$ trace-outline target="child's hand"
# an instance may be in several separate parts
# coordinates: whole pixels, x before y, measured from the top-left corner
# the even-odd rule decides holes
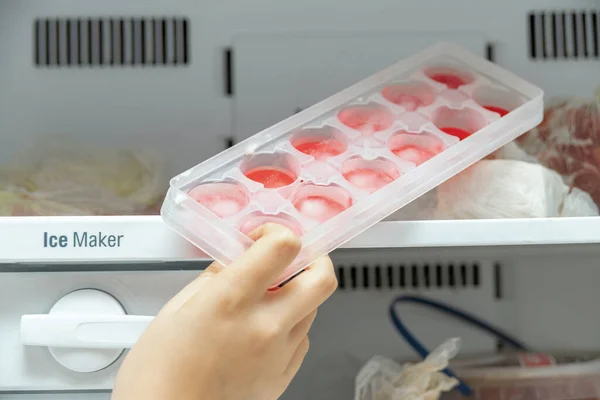
[[[264,225],[250,236],[257,241],[241,258],[226,268],[213,264],[169,302],[160,312],[126,358],[116,379],[112,400],[255,400],[275,400],[283,393],[298,370],[308,350],[309,343],[307,334],[316,316],[317,308],[336,290],[337,282],[331,260],[324,256],[278,291],[270,292],[266,291],[297,255],[301,246],[300,240],[286,229],[275,225]]]

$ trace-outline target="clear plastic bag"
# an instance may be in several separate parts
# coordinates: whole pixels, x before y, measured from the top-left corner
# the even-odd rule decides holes
[[[519,138],[517,142],[526,153],[534,157],[543,165],[559,173],[570,187],[576,187],[590,194],[596,204],[600,206],[600,85],[595,94],[596,98],[586,99],[575,98],[555,99],[547,104],[543,122],[536,128]]]
[[[402,366],[391,360],[380,356],[376,356],[369,360],[356,377],[355,386],[355,400],[437,400],[442,392],[447,392],[456,386],[458,382],[455,378],[451,378],[440,372],[448,366],[449,361],[458,353],[460,339],[454,338],[446,341],[436,349],[423,361],[415,364],[406,364]]]
[[[87,147],[65,138],[52,137],[38,142],[15,157],[15,162],[0,171],[0,215],[8,216],[97,215],[126,215],[147,214],[157,210],[167,188],[167,176],[166,165],[161,156],[147,149],[133,150],[108,149],[93,147]]]

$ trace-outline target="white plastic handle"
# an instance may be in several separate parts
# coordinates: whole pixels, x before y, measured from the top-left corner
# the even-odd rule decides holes
[[[43,314],[39,315],[22,315],[20,328],[21,334],[22,345],[35,346],[98,349],[114,349],[131,348],[136,342],[154,318],[150,316],[110,315],[56,315]]]

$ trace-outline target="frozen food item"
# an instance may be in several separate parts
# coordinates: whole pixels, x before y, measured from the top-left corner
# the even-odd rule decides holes
[[[557,173],[541,165],[521,161],[505,160],[482,160],[471,167],[440,185],[437,190],[438,200],[436,215],[436,219],[483,219],[514,218],[559,217],[569,190]]]
[[[554,99],[546,108],[543,122],[536,128],[519,138],[518,142],[524,151],[538,159],[540,163],[558,172],[570,187],[576,187],[590,194],[596,204],[600,206],[600,86],[596,92],[596,98],[592,99],[569,98],[563,99]]]
[[[446,341],[433,351],[421,362],[402,366],[391,360],[380,356],[376,356],[369,360],[357,375],[355,383],[355,400],[437,400],[442,392],[446,392],[454,388],[458,383],[457,379],[449,377],[440,371],[444,370],[448,365],[449,360],[457,354],[459,349],[459,339],[454,338]]]
[[[593,356],[578,355],[568,356],[543,354],[539,353],[508,353],[458,360],[450,364],[460,378],[471,387],[473,392],[471,398],[475,400],[507,400],[516,399],[539,400],[593,400],[600,399],[600,360],[597,355]],[[443,399],[450,400],[467,399],[456,392],[446,394]]]
[[[38,141],[15,157],[12,164],[4,168],[0,178],[0,215],[133,215],[150,213],[162,199],[166,191],[166,163],[160,155],[148,149],[129,150],[104,148],[83,145],[67,138],[53,136]]]
[[[267,129],[173,178],[161,212],[166,223],[209,255],[224,265],[228,265],[253,243],[246,235],[250,228],[269,221],[281,223],[302,236],[303,247],[298,257],[274,285],[280,284],[320,256],[329,252],[475,162],[491,153],[537,124],[542,119],[543,105],[541,90],[482,58],[452,44],[439,44],[399,63]],[[198,197],[210,188],[221,187],[224,192]],[[232,186],[240,189],[234,199],[230,198]]]

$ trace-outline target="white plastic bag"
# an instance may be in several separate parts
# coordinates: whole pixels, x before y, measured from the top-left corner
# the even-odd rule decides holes
[[[483,160],[440,185],[437,190],[438,200],[435,216],[438,219],[486,219],[509,218],[538,218],[592,216],[598,215],[598,209],[589,196],[584,192],[574,189],[570,191],[559,174],[539,164],[510,160]]]
[[[458,353],[460,339],[454,338],[446,341],[431,353],[424,361],[414,364],[406,364],[402,366],[391,360],[380,356],[375,356],[361,369],[356,378],[355,387],[355,400],[437,400],[442,392],[449,391],[459,383],[455,378],[451,378],[440,372],[448,366],[449,361]]]
[[[568,188],[558,174],[540,165],[520,161],[504,160],[483,160],[442,184],[438,189],[438,205],[435,216],[439,219],[485,219],[508,218],[548,217],[558,217],[562,203],[568,192]]]

